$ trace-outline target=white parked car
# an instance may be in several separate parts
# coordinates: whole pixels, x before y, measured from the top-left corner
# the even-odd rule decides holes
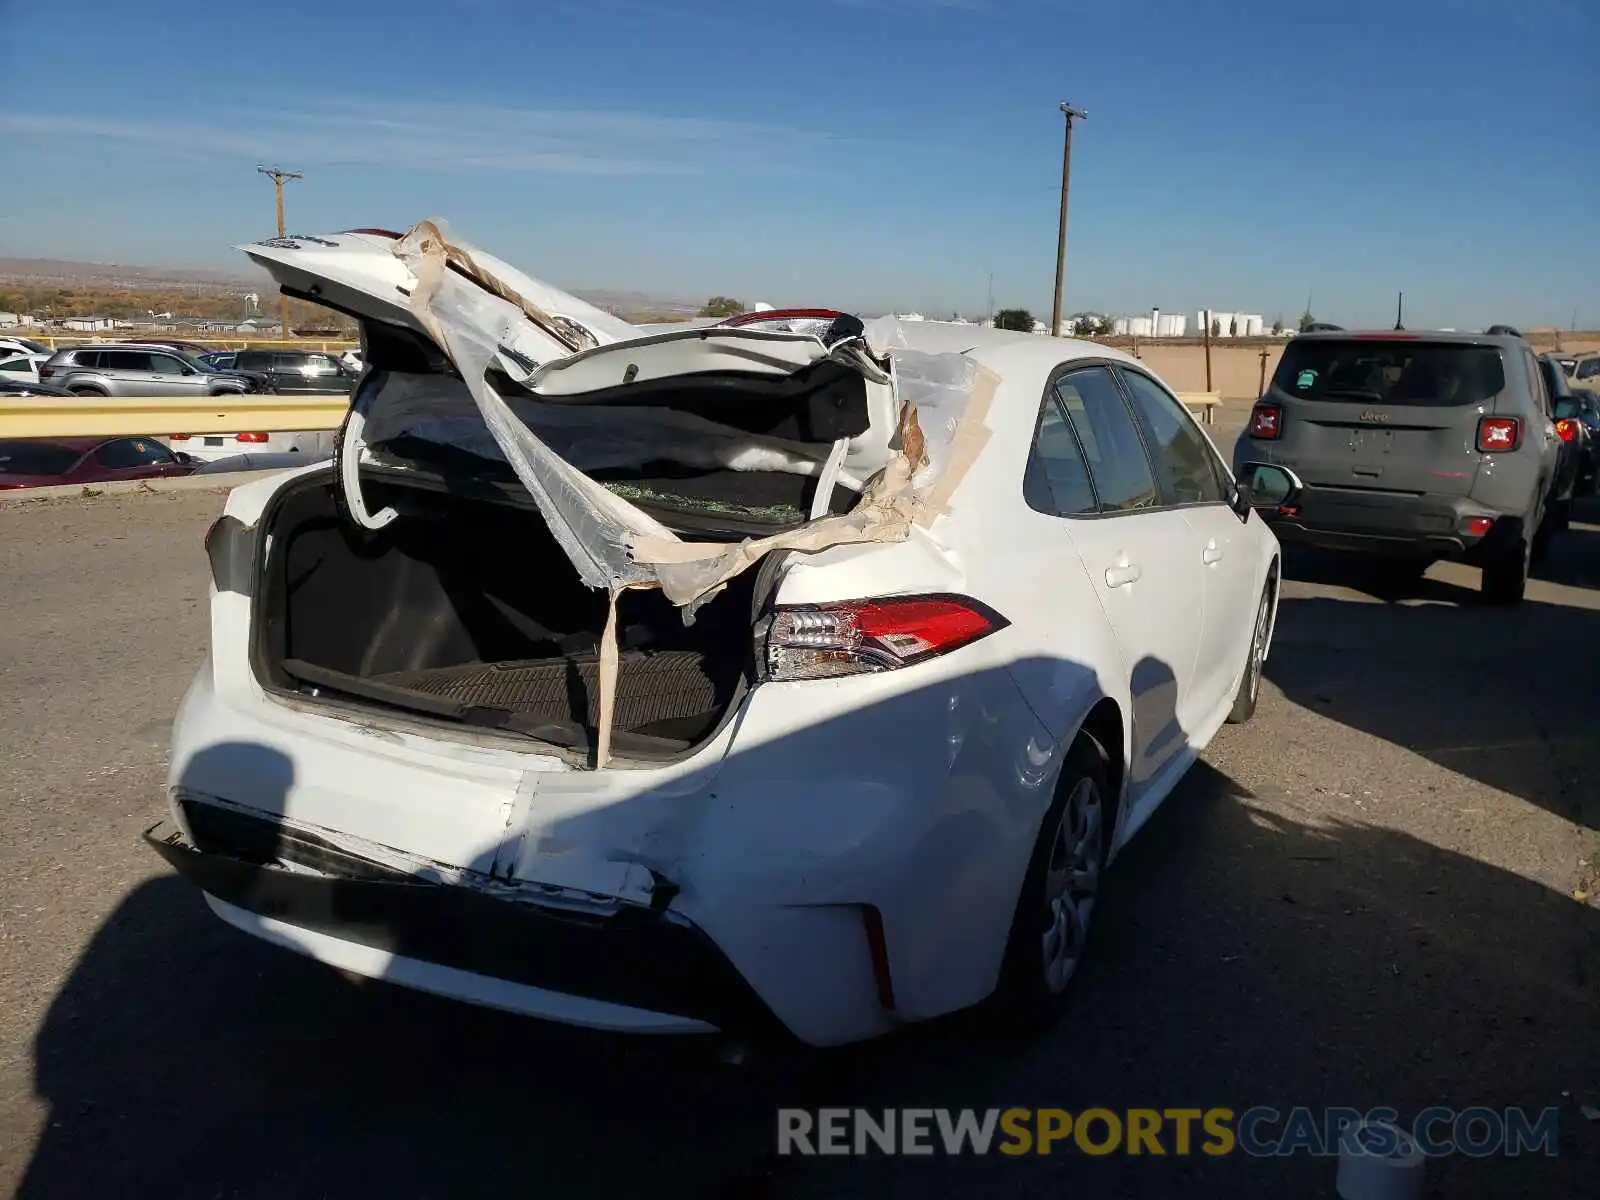
[[[400,240],[368,233],[276,240],[245,248],[283,284],[363,315],[367,368],[335,460],[236,489],[206,539],[213,577],[210,652],[173,725],[169,819],[147,837],[232,926],[348,971],[515,1012],[611,1030],[783,1035],[814,1046],[842,1044],[987,1001],[1016,1020],[1053,1018],[1084,952],[1101,874],[1225,723],[1252,715],[1276,615],[1280,548],[1253,506],[1292,504],[1295,482],[1279,468],[1254,468],[1251,496],[1172,392],[1136,360],[1100,345],[1002,332],[838,318],[822,335],[743,325],[644,336],[424,223]]]
[[[52,356],[48,353],[12,353],[0,347],[0,378],[38,384],[40,381],[39,366]]]

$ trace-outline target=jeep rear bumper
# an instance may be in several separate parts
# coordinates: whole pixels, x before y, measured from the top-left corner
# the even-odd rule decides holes
[[[1300,496],[1295,511],[1268,516],[1268,524],[1281,542],[1311,545],[1323,549],[1392,556],[1460,560],[1474,563],[1515,541],[1523,533],[1524,517],[1499,512],[1467,497],[1306,486]],[[1485,518],[1493,522],[1486,532],[1474,532],[1472,521]]]

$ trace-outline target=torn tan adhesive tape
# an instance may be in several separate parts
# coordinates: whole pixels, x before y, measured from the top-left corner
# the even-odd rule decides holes
[[[1411,1136],[1393,1124],[1373,1121],[1360,1123],[1341,1137],[1336,1182],[1337,1195],[1343,1200],[1418,1200],[1423,1194],[1424,1170],[1426,1159]],[[1361,1144],[1364,1150],[1351,1150],[1351,1141]],[[1379,1149],[1393,1147],[1390,1153],[1378,1153]]]

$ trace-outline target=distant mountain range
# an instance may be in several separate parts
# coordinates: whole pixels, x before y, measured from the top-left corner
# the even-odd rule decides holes
[[[88,262],[42,258],[0,257],[0,285],[65,287],[80,290],[111,290],[144,291],[180,289],[198,294],[252,291],[270,294],[275,290],[263,273],[196,268],[181,268]],[[622,314],[648,313],[669,316],[693,316],[701,302],[651,296],[634,291],[574,290],[574,294],[600,308]]]

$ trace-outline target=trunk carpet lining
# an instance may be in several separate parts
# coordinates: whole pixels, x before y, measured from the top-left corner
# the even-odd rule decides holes
[[[566,659],[525,662],[478,663],[376,675],[373,682],[465,704],[510,711],[538,718],[592,724],[598,719],[598,660],[592,656],[574,656]],[[655,723],[707,716],[727,702],[716,681],[706,674],[704,656],[692,651],[670,651],[653,653],[623,652],[617,682],[615,728],[626,731],[642,731]]]

